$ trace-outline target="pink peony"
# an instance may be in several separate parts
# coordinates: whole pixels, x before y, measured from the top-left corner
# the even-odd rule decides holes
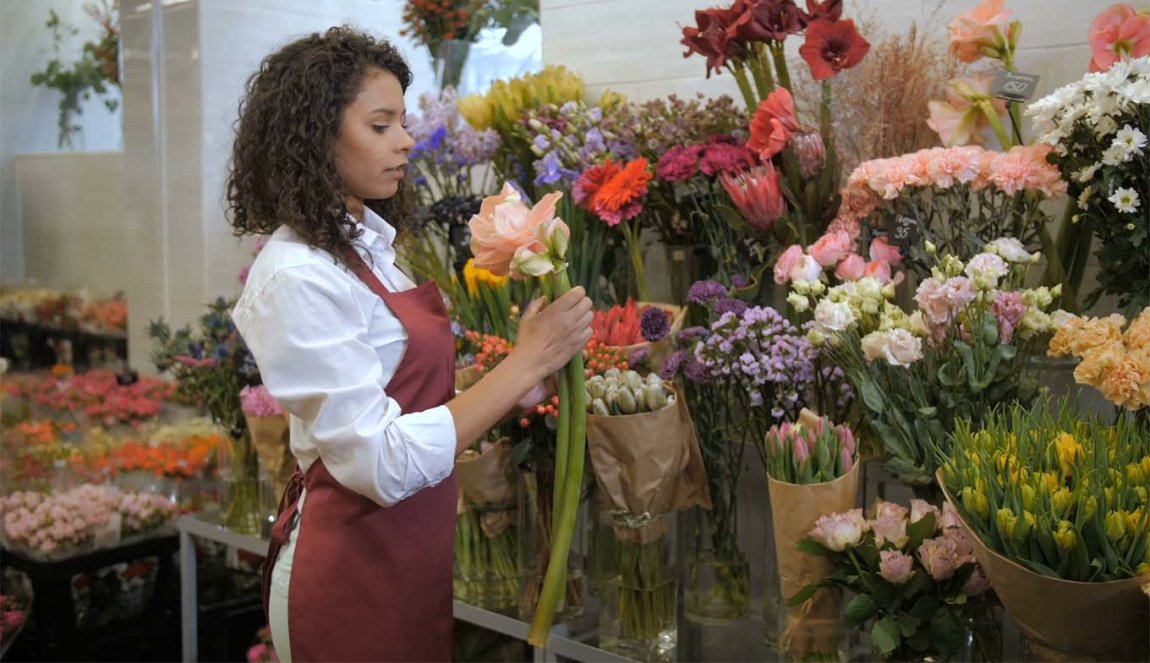
[[[511,262],[517,251],[524,247],[539,246],[536,230],[539,225],[554,218],[556,204],[563,194],[558,191],[546,195],[532,208],[527,208],[518,192],[507,182],[499,194],[485,198],[482,202],[480,212],[471,218],[469,225],[472,234],[471,247],[477,266],[501,276],[509,274]]]
[[[790,273],[802,260],[805,256],[802,247],[796,244],[789,247],[779,256],[774,267],[774,279],[777,284],[786,284],[790,279]]]
[[[859,255],[855,253],[850,253],[840,262],[835,271],[835,276],[842,281],[855,281],[863,277],[866,265],[866,261]]]
[[[836,266],[840,261],[850,253],[853,242],[848,233],[840,231],[826,233],[808,248],[808,253],[821,265],[828,268]]]
[[[881,550],[880,555],[879,575],[890,583],[898,585],[905,584],[912,576],[914,572],[914,561],[912,557],[898,550]]]
[[[1093,21],[1089,30],[1089,42],[1093,53],[1089,66],[1091,72],[1107,71],[1117,62],[1125,58],[1136,58],[1150,55],[1150,16],[1139,14],[1130,4],[1120,3],[1111,6],[1101,12]]]
[[[844,513],[839,513],[823,516],[818,519],[809,536],[827,549],[840,552],[856,545],[862,540],[864,534],[869,528],[869,524],[863,516],[862,509],[856,508]]]

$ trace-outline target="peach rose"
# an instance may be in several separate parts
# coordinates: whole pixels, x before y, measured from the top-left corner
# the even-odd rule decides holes
[[[835,272],[835,276],[842,281],[855,281],[863,277],[866,261],[859,255],[855,253],[849,253],[838,265]]]
[[[834,267],[849,253],[853,243],[849,234],[842,231],[828,232],[821,237],[812,245],[808,249],[809,254],[823,267]]]

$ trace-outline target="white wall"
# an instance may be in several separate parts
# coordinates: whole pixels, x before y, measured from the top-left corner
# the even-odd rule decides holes
[[[19,193],[12,156],[24,152],[54,152],[58,150],[57,110],[60,96],[56,91],[30,85],[31,74],[43,69],[54,54],[51,32],[45,25],[51,10],[55,10],[63,22],[75,25],[81,32],[63,44],[59,57],[65,64],[78,58],[83,42],[98,39],[100,28],[83,11],[84,0],[0,0],[0,248],[0,280],[17,280],[25,277],[25,267]],[[121,114],[109,112],[99,100],[93,99],[82,106],[83,112],[77,119],[83,130],[73,138],[74,149],[96,151],[119,150],[122,146]]]

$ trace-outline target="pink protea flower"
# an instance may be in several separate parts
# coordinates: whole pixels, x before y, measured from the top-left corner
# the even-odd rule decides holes
[[[786,201],[783,195],[780,174],[769,162],[737,175],[723,174],[720,178],[721,183],[731,200],[748,224],[762,231],[769,232],[786,210]]]

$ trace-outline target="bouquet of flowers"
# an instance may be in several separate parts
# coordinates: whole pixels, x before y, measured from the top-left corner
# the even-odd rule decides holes
[[[1072,223],[1098,235],[1101,242],[1096,253],[1100,265],[1099,286],[1085,301],[1091,305],[1101,294],[1115,294],[1130,316],[1150,304],[1150,185],[1150,161],[1147,157],[1147,133],[1150,129],[1150,56],[1116,62],[1108,70],[1087,74],[1083,79],[1063,87],[1031,105],[1026,112],[1033,119],[1039,142],[1052,148],[1051,160],[1069,184],[1069,192],[1076,201],[1076,210]],[[1085,251],[1078,251],[1071,277],[1085,269]]]
[[[1050,341],[1048,355],[1054,357],[1073,356],[1081,361],[1074,372],[1076,383],[1093,386],[1117,406],[1137,411],[1150,407],[1150,308],[1145,308],[1139,316],[1129,323],[1118,313],[1103,318],[1069,317],[1059,322],[1058,330]]]
[[[588,449],[601,499],[601,518],[614,534],[614,547],[600,624],[603,647],[644,660],[665,660],[673,650],[677,637],[675,625],[676,583],[670,564],[670,542],[666,517],[673,511],[708,504],[702,461],[687,411],[656,373],[641,377],[636,371],[609,370],[587,380],[585,397],[588,413]]]
[[[811,271],[812,280],[794,280],[792,287],[802,308],[814,308],[814,323],[807,336],[832,363],[843,368],[866,408],[868,423],[883,442],[888,468],[902,481],[915,487],[932,485],[936,450],[947,448],[947,432],[960,417],[980,421],[991,408],[1000,402],[1031,402],[1036,390],[1019,376],[1029,356],[1037,350],[1040,337],[1052,329],[1051,316],[1045,312],[1061,288],[1021,289],[1033,259],[1016,242],[1008,239],[993,242],[966,263],[951,254],[937,259],[930,276],[919,285],[915,297],[917,309],[909,315],[893,304],[894,284],[867,277],[826,288],[816,269]]]
[[[240,392],[241,407],[243,411],[251,443],[261,466],[261,479],[269,482],[277,499],[281,495],[297,465],[290,449],[290,417],[262,385],[246,386]]]
[[[949,660],[955,657],[963,646],[968,622],[984,618],[991,605],[986,595],[989,584],[973,553],[971,542],[958,525],[958,519],[949,507],[940,512],[935,506],[920,500],[912,500],[910,508],[890,502],[876,502],[873,519],[865,519],[862,508],[821,516],[800,546],[805,553],[824,557],[834,570],[821,580],[810,584],[788,601],[791,606],[800,605],[822,588],[841,588],[855,594],[845,608],[843,624],[846,628],[866,627],[875,652],[885,660],[914,660],[929,656]]]
[[[807,585],[831,574],[832,566],[824,560],[802,554],[796,546],[807,534],[819,516],[826,513],[847,511],[856,505],[858,489],[858,452],[853,434],[848,427],[833,425],[829,419],[804,409],[798,424],[785,423],[772,427],[764,440],[776,564],[782,597],[791,597]],[[834,591],[823,591],[814,595],[803,605],[785,610],[778,624],[767,626],[771,634],[778,627],[777,648],[791,658],[806,660],[813,656],[833,656],[837,649],[839,638],[838,620],[842,598]]]
[[[956,425],[953,446],[939,473],[949,501],[956,507],[964,525],[974,536],[975,551],[1008,611],[1031,641],[1032,647],[1042,658],[1061,657],[1067,660],[1140,660],[1146,657],[1146,599],[1139,587],[1150,579],[1150,436],[1126,416],[1111,424],[1082,416],[1071,401],[1045,401],[1028,408],[1018,405],[990,414],[978,429],[963,420]]]

